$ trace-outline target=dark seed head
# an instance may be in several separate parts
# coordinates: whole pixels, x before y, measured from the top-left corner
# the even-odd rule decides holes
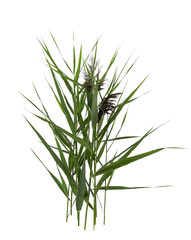
[[[100,104],[99,110],[98,113],[98,122],[100,121],[104,114],[107,114],[105,113],[109,114],[114,111],[115,107],[115,100],[118,96],[118,95],[122,93],[113,93],[115,94],[111,94],[106,97],[105,96]]]
[[[105,83],[105,80],[103,80],[99,82],[98,85],[98,90],[100,91],[105,88],[103,88],[103,87]]]
[[[94,83],[94,78],[97,81],[99,81],[98,84],[98,89],[99,91],[103,89],[103,87],[105,80],[100,81],[99,80],[99,75],[101,70],[99,69],[98,65],[98,61],[95,61],[94,57],[93,56],[90,58],[90,62],[89,62],[84,70],[83,75],[84,73],[84,78],[85,82],[84,82],[83,86],[88,92],[92,91]]]

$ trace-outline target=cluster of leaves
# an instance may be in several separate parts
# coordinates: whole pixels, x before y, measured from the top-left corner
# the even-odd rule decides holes
[[[95,44],[85,59],[82,55],[82,47],[80,48],[78,59],[76,59],[76,49],[73,45],[73,68],[71,68],[62,55],[53,35],[51,34],[54,43],[62,58],[65,65],[71,76],[59,67],[53,58],[46,44],[43,40],[39,41],[45,54],[46,63],[50,71],[54,85],[54,89],[49,83],[49,85],[54,97],[68,124],[68,128],[64,128],[56,123],[49,114],[39,95],[35,86],[34,88],[42,106],[41,108],[36,105],[30,100],[22,94],[26,100],[30,102],[38,111],[41,115],[33,114],[39,119],[47,124],[51,129],[55,139],[55,146],[50,145],[30,122],[26,119],[29,124],[50,154],[56,165],[59,177],[56,177],[44,164],[33,150],[33,152],[43,165],[67,199],[67,206],[66,221],[71,213],[75,203],[77,212],[78,226],[80,223],[80,214],[83,204],[85,205],[85,213],[84,230],[86,227],[88,209],[93,210],[93,225],[95,229],[97,214],[97,202],[99,201],[98,192],[104,189],[106,197],[106,190],[132,189],[141,188],[143,187],[137,187],[133,188],[121,186],[111,186],[111,181],[115,170],[138,160],[156,153],[165,148],[160,148],[132,156],[132,153],[144,139],[157,129],[151,129],[145,133],[142,137],[132,136],[118,136],[126,120],[127,112],[124,107],[131,102],[138,98],[134,96],[148,76],[122,101],[124,90],[120,93],[116,91],[121,82],[125,79],[127,75],[134,65],[136,60],[128,67],[129,59],[126,62],[119,73],[116,69],[110,82],[106,85],[108,73],[113,65],[118,54],[118,50],[115,51],[105,71],[102,74],[97,57],[98,41]],[[116,141],[131,138],[139,138],[132,144],[119,153],[116,152],[114,156],[108,160],[108,153],[112,144]],[[111,138],[111,134],[120,113],[124,113],[119,130],[114,138]],[[105,214],[106,198],[104,198],[104,222],[105,220]],[[72,102],[69,101],[66,92],[71,96]],[[107,121],[103,120],[107,117]],[[110,142],[110,147],[107,146]]]

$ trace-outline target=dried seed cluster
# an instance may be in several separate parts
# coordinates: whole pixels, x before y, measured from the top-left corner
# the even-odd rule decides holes
[[[94,90],[95,82],[96,81],[98,81],[98,91],[100,91],[104,89],[104,85],[106,80],[104,79],[100,81],[99,78],[101,71],[98,67],[98,60],[97,62],[93,56],[90,58],[90,62],[89,62],[84,70],[84,75],[83,75],[85,82],[84,81],[83,86],[89,94],[91,92]],[[103,97],[101,102],[99,106],[98,113],[98,122],[100,121],[102,117],[106,114],[109,114],[114,111],[115,107],[115,102],[116,98],[122,93],[113,93]]]
[[[98,114],[98,122],[100,121],[102,117],[106,114],[109,114],[114,111],[115,107],[115,101],[118,96],[119,95],[122,93],[113,93],[115,94],[111,94],[106,97],[103,98],[101,103],[100,104]]]

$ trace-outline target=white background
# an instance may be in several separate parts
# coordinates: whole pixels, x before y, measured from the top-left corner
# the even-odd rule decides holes
[[[134,240],[147,239],[163,240],[178,239],[191,240],[191,210],[190,203],[191,183],[190,142],[191,127],[190,106],[191,99],[190,90],[191,73],[190,69],[191,43],[190,27],[191,23],[190,6],[190,1],[172,1],[168,0],[154,1],[149,0],[117,1],[73,1],[46,1],[39,0],[27,1],[8,1],[1,1],[0,12],[0,64],[1,92],[0,96],[1,116],[0,121],[1,125],[0,198],[0,239],[5,240],[70,239],[82,238],[87,239],[114,239],[118,238]],[[167,150],[147,159],[142,160],[116,172],[114,183],[129,186],[150,186],[170,184],[175,186],[169,188],[165,188],[112,192],[108,194],[106,226],[102,226],[101,211],[96,231],[92,232],[91,219],[86,232],[76,226],[76,217],[65,224],[65,212],[66,202],[60,191],[46,172],[30,151],[30,147],[34,147],[42,158],[47,159],[48,155],[38,143],[36,137],[21,115],[26,114],[39,130],[46,135],[44,130],[24,109],[33,110],[19,94],[19,90],[37,102],[32,86],[32,81],[36,84],[46,103],[54,110],[53,103],[49,99],[49,91],[44,79],[44,75],[50,77],[42,62],[43,55],[36,37],[43,38],[51,46],[52,42],[48,31],[51,30],[63,50],[64,55],[69,61],[72,53],[72,34],[75,33],[75,41],[78,48],[82,42],[85,53],[89,50],[97,38],[102,34],[99,52],[100,58],[107,61],[117,47],[122,45],[117,63],[122,65],[133,51],[133,59],[140,55],[140,59],[129,76],[130,88],[135,87],[150,72],[150,76],[138,95],[150,90],[152,91],[130,106],[128,123],[125,129],[127,133],[142,134],[153,126],[157,126],[170,119],[171,121],[159,130],[152,136],[139,148],[140,152],[150,150],[154,147],[173,146],[180,146],[188,148],[187,150]]]

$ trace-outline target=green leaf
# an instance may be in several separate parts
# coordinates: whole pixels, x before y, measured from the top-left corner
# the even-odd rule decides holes
[[[82,86],[82,84],[74,82],[75,81],[70,78],[59,69],[53,68],[54,67],[53,65],[52,70],[57,73],[58,73],[64,82],[69,91],[72,96],[74,95],[72,94],[74,94],[71,86],[69,82],[71,82],[77,86],[80,86],[78,87]]]
[[[66,160],[60,145],[57,139],[55,137],[55,139],[57,146],[60,156],[61,159],[66,168],[68,168]],[[69,172],[69,169],[68,170]]]
[[[70,152],[65,150],[61,149],[61,151],[67,154],[70,154]],[[51,145],[48,146],[54,149],[58,150],[58,148]],[[41,141],[38,142],[43,143]]]
[[[113,78],[107,90],[106,96],[107,95],[108,95],[112,93],[119,85],[126,76],[127,74],[131,69],[134,65],[138,59],[138,57],[128,69],[120,81],[121,82],[118,82],[121,75],[124,71],[130,59],[132,54],[131,54],[129,58],[127,60],[120,72],[118,76],[117,75],[117,68],[114,74]]]
[[[46,119],[39,116],[33,113],[32,114],[41,120],[47,122],[52,130],[55,136],[56,135],[58,137],[62,144],[67,150],[68,151],[65,151],[66,153],[71,154],[73,153],[69,151],[68,150],[67,147],[71,149],[72,144],[70,142],[66,136],[62,133],[59,126],[58,126],[49,119],[46,118]],[[55,148],[53,147],[49,145],[50,147]]]
[[[100,132],[98,135],[99,140],[98,144],[99,146],[100,142],[102,139],[105,133],[109,127],[112,122],[114,121],[121,111],[126,104],[128,104],[132,97],[137,91],[147,78],[148,76],[148,74],[135,90],[131,92],[131,94],[120,104],[118,106],[113,114],[111,114],[106,125],[104,127]]]
[[[90,121],[90,117],[88,117],[84,120],[83,121],[80,125],[80,126],[77,130],[77,132],[79,132],[83,130],[84,130],[84,129],[88,124]]]
[[[117,80],[116,81],[117,77],[117,71],[118,67],[117,67],[113,75],[112,80],[111,80],[109,85],[107,89],[107,91],[105,95],[108,96],[112,91],[112,90],[114,87]]]
[[[67,198],[70,200],[68,194],[67,188],[64,187],[60,182],[51,172],[52,171],[49,171],[42,161],[40,159],[35,152],[31,149],[31,150],[41,163],[49,173],[52,178],[57,185]]]
[[[102,176],[97,184],[96,189],[96,193],[101,189],[103,188],[101,187],[103,183],[104,182],[105,182],[107,178],[111,176],[113,173],[113,171],[109,172],[108,172],[102,175]]]
[[[44,115],[45,115],[41,109],[36,106],[33,102],[20,92],[19,93],[29,102],[40,112]]]
[[[64,96],[66,103],[72,114],[74,114],[73,108],[71,106],[66,96],[64,94]]]
[[[122,79],[122,81],[133,67],[139,58],[138,56],[136,59],[128,69],[124,75]]]
[[[126,119],[127,113],[128,112],[127,110],[124,116],[120,127],[116,135],[115,136],[116,140],[118,140],[118,136],[122,129]],[[113,140],[109,147],[108,146],[107,153],[109,151],[113,144],[114,144],[115,140]],[[115,120],[114,123],[115,125]]]
[[[60,131],[61,134],[61,132],[65,134],[73,139],[80,144],[85,147],[89,150],[92,151],[91,145],[87,143],[89,142],[88,141],[76,136],[75,134],[69,132],[62,128],[58,126],[52,121],[49,119],[50,120],[45,120],[48,122],[52,124],[52,126],[54,126],[57,131],[57,133],[58,135]]]
[[[99,169],[96,173],[96,175],[98,175],[111,171],[116,170],[116,169],[129,164],[133,162],[143,158],[149,156],[158,152],[165,149],[166,148],[160,148],[147,152],[141,154],[126,158],[122,158],[115,162],[108,164],[110,165],[105,165]]]
[[[58,94],[60,99],[61,106],[60,106],[63,112],[66,117],[68,123],[72,132],[74,133],[74,124],[70,114],[70,112],[69,112],[64,99],[62,93],[61,87],[58,82],[58,80],[57,80],[55,75],[51,67],[49,62],[48,61],[47,59],[47,61],[49,65],[50,70],[55,84],[57,91]]]
[[[60,171],[58,165],[57,167],[58,173],[59,173],[62,184],[63,191],[67,194],[68,197],[69,192],[68,194],[68,189],[65,181]]]
[[[80,179],[79,181],[77,194],[76,199],[76,207],[77,211],[80,211],[82,208],[83,202],[85,197],[86,191],[85,175],[85,160],[83,163],[82,171],[81,169]]]
[[[92,151],[92,150],[90,143],[89,145],[87,141],[79,137],[78,137],[75,135],[69,132],[64,129],[59,127],[60,130],[73,139],[80,144],[88,149],[88,150]]]
[[[107,144],[107,139],[102,145],[100,150],[99,151],[97,158],[97,161],[99,161],[105,149]]]
[[[68,80],[73,82],[73,80],[66,76],[67,75],[63,73],[59,68],[52,57],[49,51],[47,46],[46,45],[44,41],[43,42],[43,43],[38,40],[47,56],[48,56],[52,63],[53,64],[49,64],[55,68],[53,68],[51,69],[58,73],[61,77],[70,93],[73,94],[73,91],[71,86],[69,82],[68,81]]]
[[[109,164],[109,163],[114,161],[117,158],[123,154],[125,154],[120,158],[123,158],[128,157],[131,153],[145,138],[146,137],[153,133],[154,132],[166,123],[166,122],[162,124],[154,129],[152,128],[147,132],[145,132],[147,133],[143,135],[143,137],[136,142],[130,146],[128,147],[124,150],[109,161],[108,162],[107,164]]]
[[[62,162],[55,153],[50,147],[43,137],[42,137],[29,121],[25,118],[26,120],[37,135],[42,142],[53,158],[54,160],[57,164],[63,171],[68,179],[68,180],[70,183],[73,191],[76,196],[77,191],[77,187],[76,183],[68,170]]]
[[[109,70],[115,61],[118,54],[118,48],[113,55],[111,59],[108,67],[106,71],[103,75],[100,81],[102,81],[106,78],[107,74],[109,71]]]
[[[75,74],[74,81],[75,82],[79,81],[78,80],[81,69],[81,65],[82,55],[82,47],[81,45],[80,51],[78,63],[78,66]]]
[[[140,138],[142,139],[140,139],[132,145],[130,146],[128,151],[120,158],[124,158],[127,157],[134,151],[132,150],[136,150],[134,149],[137,148],[137,147],[148,135],[152,133],[152,131],[151,133],[152,128],[142,137]]]
[[[153,186],[149,187],[151,186],[145,187],[132,187],[118,186],[112,186],[104,187],[106,186],[100,187],[100,190],[126,190],[137,189],[152,188],[157,188],[166,187],[170,187],[173,185],[165,185],[163,186],[155,186],[151,187]]]
[[[74,33],[73,35],[73,74],[75,74],[76,58],[75,50],[74,39]]]
[[[84,66],[86,65],[87,60],[88,60],[90,55],[92,52],[97,46],[100,39],[100,37],[95,43],[87,56],[83,62],[83,64],[81,68],[81,69],[85,67]]]
[[[65,59],[63,57],[57,43],[56,42],[55,38],[54,38],[52,33],[50,32],[52,38],[59,52],[62,59],[67,67],[72,74],[72,71]]]
[[[118,137],[106,140],[102,140],[102,142],[109,141],[114,141],[118,140],[127,139],[136,138],[140,136],[124,136],[122,137]]]
[[[47,120],[50,126],[51,127],[53,132],[55,136],[57,136],[61,143],[66,149],[69,148],[71,153],[72,151],[72,144],[70,140],[68,138],[63,132],[59,126],[55,124],[52,120],[49,119]]]
[[[108,139],[111,133],[111,130],[107,135],[107,136],[105,140],[106,141],[102,141],[104,142],[101,147],[101,150],[100,148],[97,159],[98,162],[101,157],[107,145]],[[99,143],[98,148],[100,145]]]

